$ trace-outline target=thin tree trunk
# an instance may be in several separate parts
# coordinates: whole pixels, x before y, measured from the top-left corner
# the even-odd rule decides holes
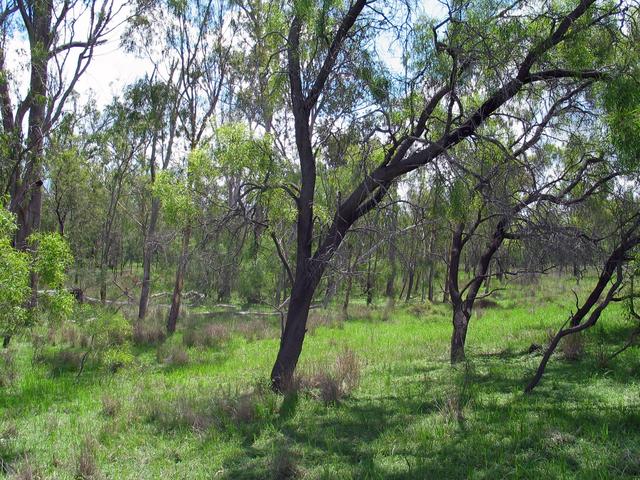
[[[452,364],[460,362],[465,360],[465,344],[468,325],[468,318],[469,318],[462,305],[455,305],[453,309],[453,331],[451,341],[451,346],[450,359]]]
[[[176,329],[176,325],[180,310],[182,297],[182,292],[184,284],[184,278],[187,269],[189,252],[189,245],[191,233],[191,227],[189,224],[183,231],[182,245],[180,258],[179,260],[174,287],[171,306],[167,322],[167,331],[170,335],[174,333]]]
[[[160,209],[160,199],[153,198],[151,206],[149,225],[144,244],[143,259],[143,275],[139,306],[138,319],[143,320],[146,316],[148,309],[148,303],[151,285],[151,265],[153,257],[153,252],[155,248],[155,231]]]

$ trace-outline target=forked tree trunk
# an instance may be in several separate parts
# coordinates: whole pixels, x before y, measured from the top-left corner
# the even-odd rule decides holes
[[[465,344],[468,325],[468,316],[461,305],[456,305],[453,309],[453,330],[451,340],[451,346],[450,359],[452,364],[461,362],[465,360]]]
[[[176,329],[177,321],[180,311],[181,306],[182,292],[184,285],[184,278],[187,270],[189,251],[189,245],[191,233],[191,227],[189,224],[183,231],[181,253],[176,274],[171,306],[167,322],[167,331],[170,335],[174,333]]]

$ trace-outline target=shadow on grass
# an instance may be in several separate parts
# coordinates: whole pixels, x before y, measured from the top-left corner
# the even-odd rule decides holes
[[[600,393],[588,388],[595,378],[591,363],[587,360],[575,363],[556,361],[550,367],[544,382],[531,396],[521,393],[531,366],[514,353],[507,356],[484,356],[467,375],[472,388],[470,402],[460,406],[462,412],[457,422],[448,415],[446,391],[439,382],[429,382],[417,371],[413,378],[414,388],[404,388],[395,395],[376,396],[371,398],[353,398],[335,407],[321,407],[309,400],[297,400],[288,407],[268,433],[255,431],[255,438],[273,435],[273,443],[253,443],[225,464],[225,478],[286,478],[277,475],[273,467],[278,445],[286,444],[301,471],[313,478],[378,478],[401,479],[432,478],[635,478],[640,472],[640,408],[616,408],[616,404],[609,401],[607,392]],[[610,381],[625,383],[622,377]]]

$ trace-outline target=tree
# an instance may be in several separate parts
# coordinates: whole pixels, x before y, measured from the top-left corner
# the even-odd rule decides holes
[[[14,245],[21,250],[27,249],[27,240],[33,231],[37,231],[41,220],[44,152],[47,135],[60,119],[79,79],[91,63],[97,46],[104,42],[104,37],[108,34],[112,20],[123,7],[115,8],[111,0],[89,2],[85,5],[75,1],[56,2],[47,0],[16,0],[2,2],[0,16],[0,98],[2,117],[2,139],[7,152],[7,163],[1,167],[6,190],[10,195],[9,209],[16,214],[18,227],[15,234]],[[19,100],[14,109],[11,91],[11,72],[6,63],[5,49],[7,36],[18,32],[26,34],[28,42],[29,87],[25,96]],[[80,15],[88,20],[86,31],[76,28]],[[31,303],[35,304],[37,278],[34,274],[31,281],[33,292]],[[23,129],[25,117],[28,123],[26,133]]]
[[[496,29],[507,34],[500,44],[509,43],[514,48],[497,50],[495,44],[492,49],[491,69],[487,70],[481,63],[458,62],[457,44],[449,45],[436,39],[434,56],[450,74],[434,79],[441,85],[423,89],[431,93],[416,116],[402,126],[396,126],[382,162],[367,174],[340,203],[327,230],[321,237],[314,252],[314,200],[317,175],[317,160],[312,141],[319,100],[331,95],[336,74],[342,71],[346,45],[353,41],[354,35],[367,29],[366,1],[358,0],[348,5],[347,10],[337,9],[343,15],[338,22],[334,16],[327,18],[326,11],[306,3],[296,3],[292,11],[286,47],[290,99],[294,122],[296,147],[300,169],[300,185],[295,197],[297,214],[295,278],[292,288],[286,323],[271,376],[274,389],[283,390],[294,371],[302,348],[311,301],[327,264],[355,222],[378,205],[394,181],[410,172],[436,161],[455,146],[476,134],[486,121],[504,105],[526,89],[538,88],[567,79],[598,79],[603,76],[597,65],[582,65],[578,70],[555,54],[555,47],[584,32],[597,29],[617,12],[616,8],[596,7],[593,0],[584,0],[568,11],[552,11],[539,14],[534,5],[528,6],[531,13],[510,17],[509,8],[483,12],[474,27],[481,26],[495,36]],[[319,16],[324,25],[337,25],[331,40],[323,44],[324,59],[305,63],[307,57],[302,46],[312,43],[314,15]],[[478,93],[463,104],[459,96],[464,81]],[[480,85],[475,79],[487,80]],[[469,39],[474,38],[470,28]]]

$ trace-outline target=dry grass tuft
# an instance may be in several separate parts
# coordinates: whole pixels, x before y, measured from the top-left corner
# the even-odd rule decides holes
[[[11,349],[0,350],[0,388],[7,388],[13,386],[18,376],[18,369],[16,363],[15,350]]]
[[[565,336],[561,341],[560,347],[563,357],[567,360],[572,361],[576,361],[583,357],[585,349],[584,341],[584,337],[579,333]]]
[[[93,437],[87,435],[80,445],[80,450],[76,459],[75,472],[75,478],[79,480],[93,480],[101,477],[95,457],[97,447],[97,443]]]
[[[156,353],[157,361],[169,367],[180,367],[189,364],[189,356],[184,346],[176,343],[170,342],[171,343],[166,343],[159,346]]]
[[[134,344],[140,346],[155,345],[163,342],[166,338],[166,334],[164,329],[162,326],[149,324],[139,322],[135,324],[133,331],[133,338]]]
[[[230,325],[225,323],[211,323],[198,328],[191,328],[186,330],[183,335],[183,344],[190,347],[198,346],[203,347],[215,347],[229,340],[231,336]]]
[[[115,417],[121,408],[121,403],[119,399],[108,394],[104,394],[101,399],[102,405],[102,413],[106,416],[111,417]]]

